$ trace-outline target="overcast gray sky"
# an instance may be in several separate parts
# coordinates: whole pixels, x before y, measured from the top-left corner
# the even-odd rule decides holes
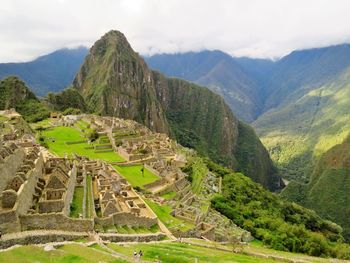
[[[103,33],[116,28],[124,33],[135,50],[142,54],[151,54],[163,52],[173,52],[196,51],[206,49],[219,49],[236,56],[265,57],[269,58],[282,56],[296,49],[324,46],[342,43],[350,43],[350,0],[187,0],[29,0],[0,0],[0,62],[26,61],[60,48],[82,45],[91,46]]]

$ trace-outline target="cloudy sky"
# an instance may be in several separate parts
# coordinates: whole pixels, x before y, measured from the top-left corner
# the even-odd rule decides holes
[[[244,56],[274,58],[284,55],[295,49],[310,48],[342,43],[350,43],[350,0],[182,0],[29,0],[1,0],[0,9],[0,62],[27,61],[62,47],[73,47],[81,45],[91,46],[101,35],[112,29],[117,29],[124,33],[135,50],[142,54],[151,54],[163,52],[173,52],[196,51],[206,49],[219,49],[236,56]]]

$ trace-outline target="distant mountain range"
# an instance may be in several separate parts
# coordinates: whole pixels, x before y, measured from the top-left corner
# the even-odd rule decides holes
[[[165,54],[155,55],[151,57],[145,57],[146,62],[154,69],[160,71],[169,76],[181,78],[209,87],[213,91],[221,95],[226,101],[232,110],[240,119],[251,122],[259,116],[264,106],[264,92],[261,88],[262,78],[274,63],[268,60],[258,60],[246,58],[234,58],[227,54],[220,51],[204,51],[199,53],[192,52],[177,54]]]
[[[88,48],[83,47],[72,49],[61,49],[47,55],[42,56],[30,62],[18,63],[0,63],[0,79],[9,76],[16,76],[21,78],[31,89],[37,96],[43,96],[50,92],[56,92],[65,88],[70,84],[88,52]]]

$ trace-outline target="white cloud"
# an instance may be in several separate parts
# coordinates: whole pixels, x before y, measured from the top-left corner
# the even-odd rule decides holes
[[[195,51],[205,49],[219,49],[236,56],[271,57],[281,56],[295,49],[315,47],[341,43],[350,42],[350,17],[347,13],[350,9],[350,1],[346,0],[219,0],[97,0],[31,0],[2,0],[0,7],[0,62],[19,61],[25,61],[59,48],[75,46],[83,44],[89,46],[103,34],[112,29],[120,30],[126,35],[134,49],[143,54],[166,52],[172,52]]]

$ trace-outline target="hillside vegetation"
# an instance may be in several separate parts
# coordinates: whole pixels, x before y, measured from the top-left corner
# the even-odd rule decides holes
[[[288,201],[284,201],[279,197],[263,189],[260,185],[253,182],[247,177],[240,173],[236,173],[228,169],[218,165],[207,159],[207,165],[210,171],[223,178],[223,186],[222,193],[215,196],[211,202],[214,208],[232,220],[238,225],[251,232],[253,236],[272,248],[279,250],[304,253],[315,256],[350,258],[350,246],[343,244],[342,229],[341,227],[329,221],[325,221],[314,212],[296,204]]]
[[[344,230],[344,236],[350,241],[350,197],[349,193],[350,185],[350,135],[344,142],[331,148],[321,157],[314,171],[307,189],[305,205],[314,209],[325,218],[327,218],[343,226]]]
[[[31,122],[39,121],[48,117],[49,116],[49,112],[46,106],[44,106],[32,92],[26,87],[25,83],[16,77],[7,77],[0,82],[0,110],[15,108],[23,117],[26,121]]]

